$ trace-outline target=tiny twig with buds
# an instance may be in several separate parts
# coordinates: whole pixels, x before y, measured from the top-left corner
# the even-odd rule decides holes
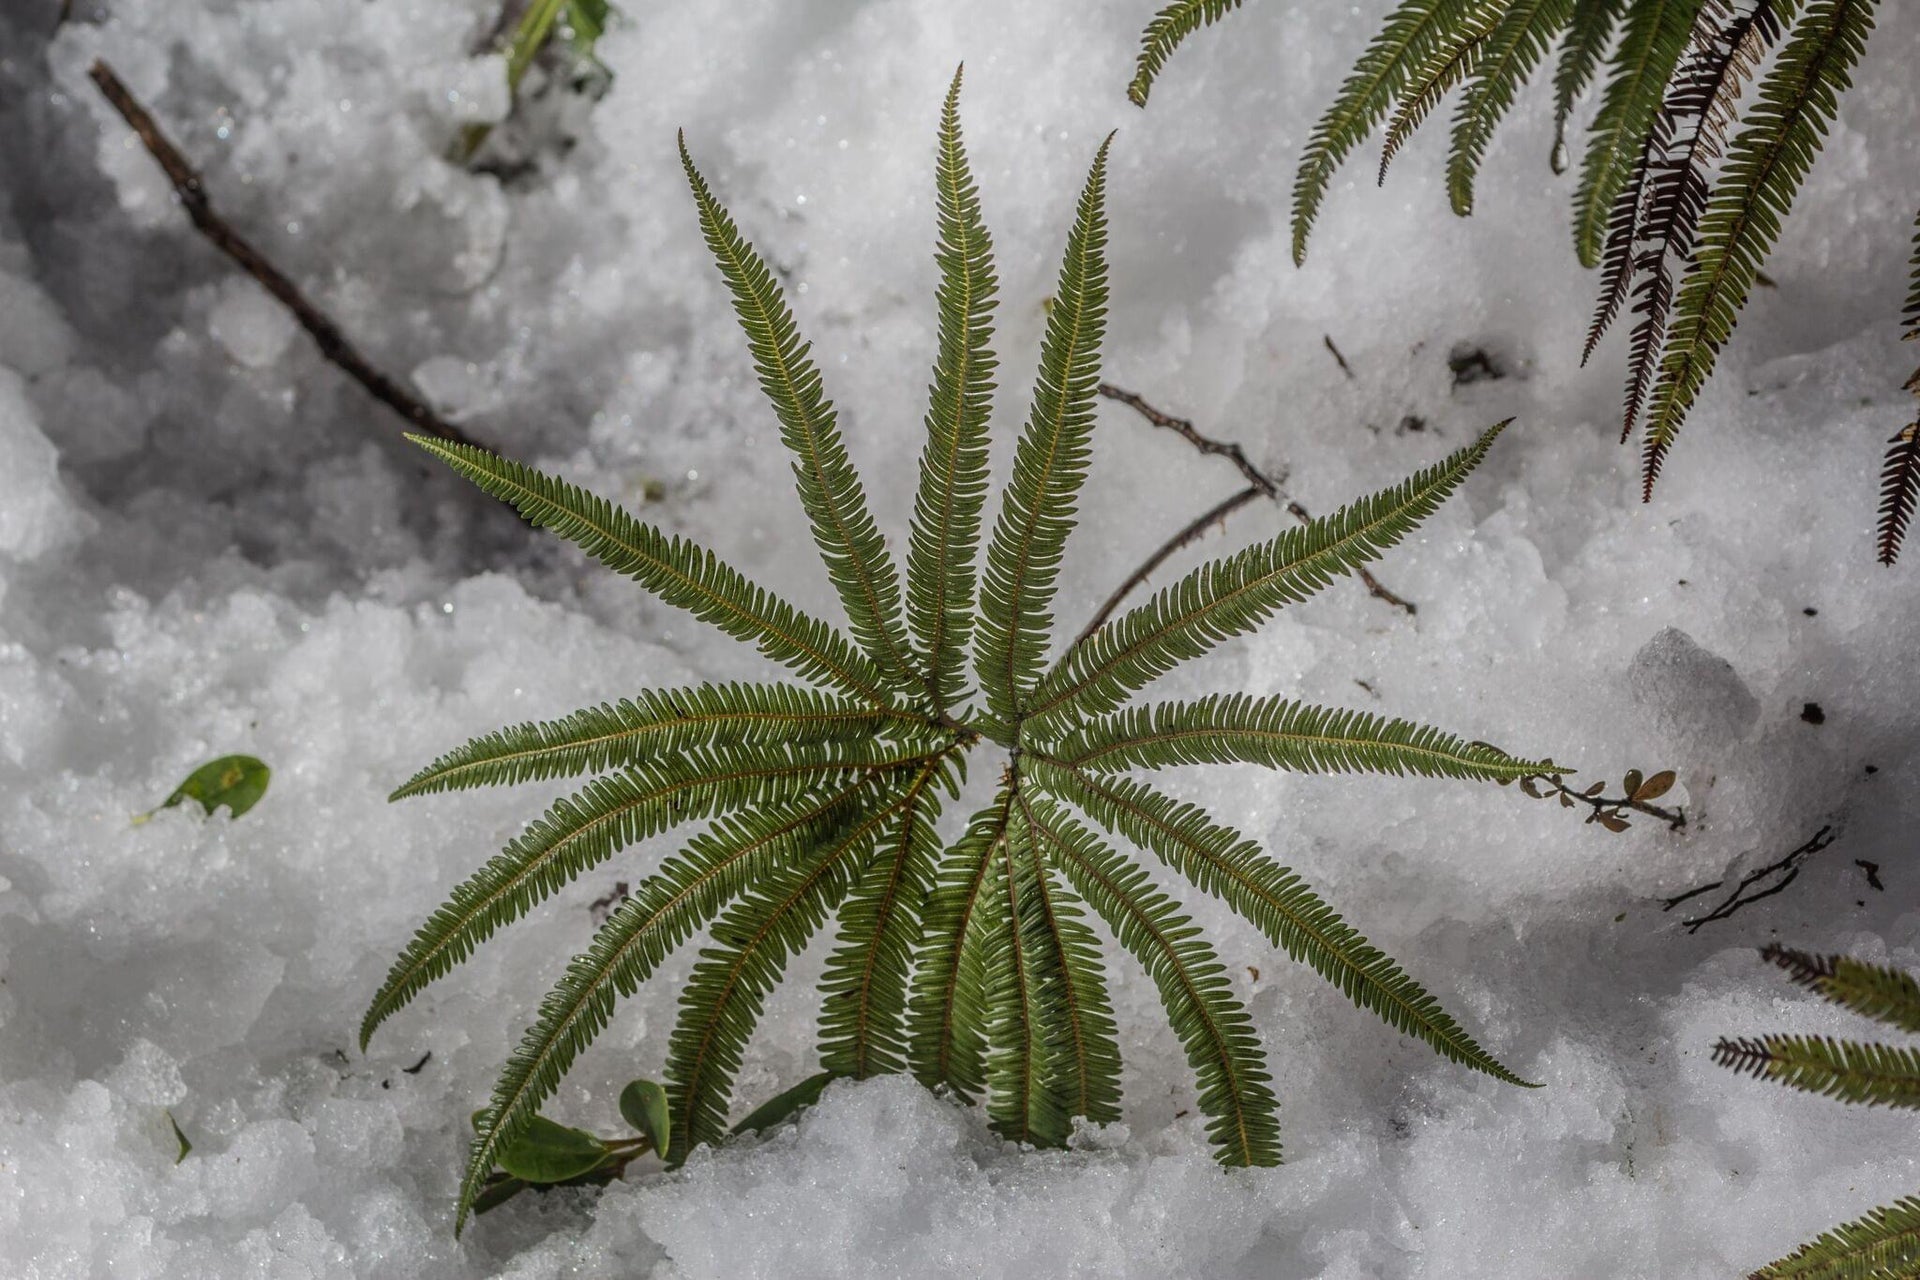
[[[1624,815],[1629,810],[1646,814],[1665,822],[1671,830],[1679,831],[1687,825],[1684,810],[1665,808],[1651,803],[1671,789],[1677,778],[1673,770],[1665,770],[1646,777],[1639,769],[1632,769],[1622,779],[1621,796],[1605,796],[1605,782],[1596,782],[1581,791],[1568,786],[1560,775],[1535,775],[1521,779],[1518,784],[1524,793],[1536,799],[1557,799],[1564,808],[1585,804],[1590,810],[1585,822],[1599,824],[1616,833],[1626,831],[1631,824]]]

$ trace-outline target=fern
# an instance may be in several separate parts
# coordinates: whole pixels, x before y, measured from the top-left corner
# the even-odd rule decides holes
[[[1890,438],[1882,469],[1877,547],[1880,563],[1891,566],[1896,561],[1917,502],[1920,502],[1920,417]],[[1911,265],[1911,288],[1903,314],[1904,341],[1920,341],[1920,216],[1916,216],[1914,249]],[[1920,398],[1920,369],[1916,369],[1904,388]]]
[[[1142,35],[1135,76],[1128,88],[1128,97],[1137,106],[1145,106],[1154,83],[1172,53],[1185,39],[1205,26],[1213,24],[1240,6],[1243,0],[1177,0],[1157,13]]]
[[[1920,1050],[1813,1036],[1774,1034],[1758,1037],[1721,1039],[1714,1048],[1713,1061],[1729,1069],[1844,1102],[1909,1109],[1920,1108]],[[1864,1280],[1920,1274],[1920,1197],[1910,1196],[1836,1228],[1753,1273],[1757,1280]],[[1761,955],[1787,972],[1793,980],[1833,1003],[1910,1032],[1920,1032],[1920,984],[1910,974],[1840,956],[1820,956],[1775,945],[1768,946]]]
[[[1572,210],[1574,252],[1584,266],[1601,269],[1599,292],[1581,354],[1586,364],[1629,301],[1634,315],[1623,398],[1623,444],[1642,424],[1642,498],[1650,499],[1664,461],[1737,323],[1874,28],[1875,0],[1402,0],[1384,21],[1310,134],[1293,182],[1292,253],[1297,266],[1338,167],[1385,122],[1379,177],[1451,88],[1466,85],[1453,121],[1447,166],[1448,202],[1461,217],[1475,210],[1475,187],[1488,148],[1521,89],[1560,43],[1552,84],[1555,174],[1569,167],[1567,137],[1577,101],[1596,77],[1605,83],[1584,142]],[[1893,564],[1920,496],[1920,423],[1890,439],[1882,469],[1877,549],[1881,562]],[[1184,36],[1227,15],[1238,5],[1168,5],[1143,35],[1141,64],[1131,94],[1138,103]],[[1907,385],[1920,395],[1920,369]],[[1772,52],[1791,23],[1783,50]]]
[[[765,1003],[799,950],[831,927],[833,944],[820,980],[819,1051],[827,1078],[906,1072],[986,1108],[997,1130],[1019,1141],[1056,1146],[1080,1120],[1106,1124],[1121,1117],[1119,1034],[1091,912],[1145,969],[1193,1068],[1209,1134],[1224,1164],[1269,1164],[1280,1157],[1276,1101],[1255,1029],[1213,948],[1139,864],[1081,822],[1073,810],[1217,896],[1362,1006],[1456,1061],[1516,1083],[1419,985],[1285,868],[1192,805],[1172,801],[1125,772],[1233,760],[1306,771],[1353,770],[1503,782],[1559,768],[1401,720],[1240,696],[1120,709],[1144,684],[1385,552],[1461,484],[1502,428],[1401,484],[1195,573],[1048,663],[1059,569],[1091,455],[1105,303],[1105,165],[1111,138],[1097,151],[1069,234],[1032,403],[985,555],[979,554],[992,371],[993,258],[959,131],[957,74],[940,117],[936,190],[939,332],[905,583],[895,575],[801,335],[775,281],[681,146],[701,224],[794,458],[798,495],[848,620],[848,635],[753,586],[699,546],[665,535],[576,487],[475,449],[421,442],[464,475],[660,596],[759,648],[815,685],[725,684],[652,692],[487,734],[443,755],[396,790],[395,798],[595,774],[459,886],[402,953],[366,1017],[370,1033],[499,930],[615,854],[691,823],[702,824],[643,878],[549,991],[477,1117],[455,1221],[462,1225],[493,1171],[628,995],[698,932],[710,937],[681,991],[664,1074],[672,1159],[727,1136],[735,1080]],[[943,848],[938,821],[973,749],[989,739],[1008,748],[999,796]],[[969,703],[969,663],[984,705]]]

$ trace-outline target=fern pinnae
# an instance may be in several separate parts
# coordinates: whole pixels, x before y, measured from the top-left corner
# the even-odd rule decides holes
[[[1044,998],[1049,985],[1051,953],[1046,940],[1037,887],[1032,835],[1016,805],[1000,849],[1004,868],[998,881],[1004,896],[1002,919],[991,944],[988,967],[1000,1016],[989,1024],[987,1061],[988,1111],[997,1132],[1013,1141],[1058,1146],[1067,1137],[1068,1123],[1063,1100],[1051,1089],[1054,1078],[1053,1047],[1046,1030],[1050,1014]]]
[[[1774,1035],[1755,1038],[1723,1039],[1714,1046],[1714,1061],[1740,1073],[1747,1073],[1802,1091],[1859,1105],[1920,1109],[1920,1051],[1878,1044],[1838,1040],[1825,1036]]]
[[[890,681],[874,663],[827,624],[796,609],[756,585],[692,541],[666,535],[595,494],[479,448],[421,435],[408,435],[409,440],[440,459],[489,494],[508,503],[529,520],[573,542],[614,571],[635,580],[663,600],[739,639],[754,644],[765,656],[789,666],[810,680],[829,685],[878,707],[891,707],[895,698]]]
[[[1348,156],[1390,112],[1415,67],[1438,37],[1476,0],[1402,0],[1367,47],[1332,102],[1313,127],[1293,183],[1292,254],[1296,265],[1303,264],[1310,231],[1336,171]]]
[[[1204,27],[1213,24],[1241,6],[1244,0],[1175,0],[1157,13],[1142,33],[1135,74],[1127,89],[1128,99],[1136,106],[1145,107],[1154,84],[1169,58],[1184,40]]]
[[[1393,158],[1448,91],[1478,70],[1481,51],[1503,8],[1497,0],[1474,0],[1457,28],[1447,31],[1409,73],[1387,127],[1376,181],[1383,186]]]
[[[681,993],[679,1014],[669,1040],[666,1070],[668,1107],[673,1129],[673,1151],[684,1153],[725,1136],[732,1083],[767,996],[779,982],[787,959],[804,947],[848,891],[888,823],[915,801],[941,763],[930,760],[908,783],[812,849],[748,890],[710,930],[717,945],[703,950]]]
[[[1051,607],[1066,538],[1074,525],[1078,493],[1087,473],[1099,378],[1099,351],[1104,332],[1107,296],[1104,195],[1110,134],[1097,151],[1078,204],[1047,322],[1030,415],[1017,447],[1012,472],[989,547],[979,595],[981,616],[975,631],[977,670],[991,716],[1011,725],[1021,714],[1043,664],[1052,622]]]
[[[1203,811],[1130,779],[1093,776],[1046,762],[1035,762],[1045,785],[1067,797],[1104,827],[1154,854],[1202,891],[1219,898],[1295,959],[1305,961],[1357,1005],[1374,1013],[1397,1030],[1423,1040],[1443,1056],[1515,1085],[1528,1085],[1482,1049],[1422,987],[1341,918],[1291,870],[1273,863],[1254,841],[1210,819]]]
[[[728,683],[665,691],[647,690],[632,698],[581,710],[558,720],[522,723],[472,739],[422,769],[389,796],[390,800],[482,786],[507,785],[634,766],[705,745],[756,746],[794,742],[870,739],[882,731],[911,734],[918,719],[851,702],[802,686]]]
[[[396,961],[364,1017],[360,1033],[363,1052],[375,1029],[499,930],[619,850],[686,822],[752,805],[775,803],[924,758],[926,752],[868,742],[843,744],[798,744],[743,759],[709,748],[691,750],[675,758],[600,779],[560,801],[459,886],[421,928]]]
[[[1217,955],[1168,895],[1156,888],[1140,866],[1119,856],[1100,838],[1043,795],[1035,798],[1031,807],[1048,858],[1102,918],[1121,947],[1133,955],[1153,981],[1198,1082],[1198,1099],[1218,1161],[1229,1166],[1272,1166],[1282,1159],[1276,1100],[1255,1028],[1243,1004],[1235,997]]]
[[[932,886],[939,850],[933,819],[939,804],[930,794],[937,777],[931,770],[914,779],[904,797],[897,825],[886,833],[875,856],[861,873],[839,912],[839,938],[818,985],[823,998],[818,1045],[823,1069],[836,1075],[859,1079],[905,1069],[907,1034],[905,1018],[911,966],[920,942],[923,901]]]
[[[1910,274],[1910,290],[1905,304],[1902,323],[1906,330],[1902,338],[1907,341],[1920,341],[1920,214],[1916,214],[1914,246],[1909,266]],[[1909,383],[1909,389],[1920,395],[1920,388]]]
[[[1472,214],[1476,176],[1496,127],[1512,105],[1517,91],[1545,56],[1554,38],[1572,22],[1575,0],[1513,0],[1489,32],[1474,75],[1456,112],[1447,169],[1450,200],[1454,212],[1462,217]]]
[[[1338,577],[1379,556],[1406,535],[1451,494],[1479,462],[1507,423],[1503,421],[1484,432],[1478,440],[1399,484],[1369,496],[1305,526],[1288,529],[1274,539],[1199,568],[1065,653],[1041,682],[1028,713],[1048,733],[1069,719],[1105,713],[1177,664],[1197,658],[1227,638],[1252,630],[1280,607],[1309,598]]]
[[[1762,950],[1762,958],[1785,970],[1796,983],[1851,1011],[1911,1033],[1920,1034],[1920,983],[1905,971],[1886,966],[1871,964],[1845,956],[1820,956],[1771,943]]]
[[[1553,79],[1554,113],[1554,135],[1549,165],[1557,175],[1566,169],[1566,132],[1575,103],[1591,81],[1604,59],[1618,19],[1629,0],[1575,0],[1566,35]]]
[[[1890,566],[1896,562],[1909,524],[1920,497],[1920,417],[1890,438],[1882,466],[1881,495],[1876,530],[1877,558],[1881,564]],[[1920,340],[1920,216],[1915,217],[1915,245],[1910,265],[1912,286],[1903,312],[1904,341]],[[1904,389],[1920,397],[1920,369],[1916,369]]]
[[[900,581],[836,425],[834,407],[824,396],[822,382],[776,278],[715,196],[693,162],[682,133],[679,143],[681,161],[696,202],[703,236],[733,296],[737,317],[749,344],[761,382],[780,422],[782,439],[795,456],[796,487],[811,522],[814,540],[848,617],[851,630],[864,649],[903,687],[925,683],[911,658],[902,625]]]
[[[1005,840],[1013,794],[1005,786],[994,802],[973,816],[962,836],[942,854],[934,887],[922,909],[923,924],[921,948],[914,971],[908,1006],[909,1054],[915,1076],[930,1088],[944,1086],[969,1101],[985,1089],[984,1054],[988,977],[981,951],[1001,901],[994,878],[1004,865],[1000,847]]]
[[[1910,1195],[1826,1232],[1789,1255],[1753,1272],[1750,1280],[1897,1280],[1920,1272],[1920,1195]]]
[[[748,885],[762,881],[799,848],[811,846],[830,831],[840,813],[859,803],[876,785],[876,777],[864,777],[845,788],[791,805],[727,816],[693,839],[619,906],[542,1002],[539,1014],[508,1062],[479,1121],[462,1184],[455,1229],[457,1234],[502,1150],[526,1128],[572,1064],[607,1024],[617,999],[632,993],[672,951]]]
[[[1729,148],[1723,172],[1699,221],[1697,249],[1673,303],[1673,315],[1648,409],[1643,452],[1643,495],[1650,497],[1663,460],[1728,337],[1836,111],[1838,94],[1845,88],[1873,27],[1874,0],[1810,0],[1761,88],[1747,126]]]
[[[1642,154],[1642,146],[1664,96],[1664,88],[1688,44],[1694,17],[1705,0],[1641,0],[1627,6],[1625,28],[1611,61],[1612,72],[1589,135],[1581,179],[1574,199],[1574,237],[1578,259],[1586,267],[1599,266],[1608,228],[1621,188],[1627,185]]]
[[[911,529],[907,573],[909,623],[932,680],[936,711],[943,711],[965,699],[966,651],[975,613],[975,570],[988,475],[989,420],[997,362],[989,345],[997,290],[990,235],[985,227],[960,128],[958,106],[962,72],[957,70],[943,107],[939,132],[936,195],[939,228],[938,345],[925,423],[927,432]]]

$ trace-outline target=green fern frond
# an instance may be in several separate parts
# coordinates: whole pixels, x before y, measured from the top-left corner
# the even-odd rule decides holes
[[[1838,1040],[1827,1037],[1772,1034],[1756,1038],[1722,1038],[1715,1046],[1712,1059],[1719,1065],[1806,1092],[1867,1106],[1882,1105],[1905,1109],[1920,1108],[1920,1052],[1878,1044]]]
[[[827,624],[805,614],[757,586],[696,543],[665,534],[594,494],[478,448],[418,434],[406,438],[439,458],[490,495],[509,503],[530,521],[565,537],[616,572],[634,579],[665,602],[685,610],[814,681],[836,688],[880,708],[892,705],[892,684],[876,665]]]
[[[707,745],[752,746],[787,743],[869,739],[884,731],[911,735],[919,719],[859,705],[800,686],[727,683],[667,691],[650,690],[616,703],[583,709],[556,721],[522,723],[478,737],[435,760],[390,794],[389,800],[473,787],[507,785],[634,766]]]
[[[936,712],[965,700],[966,648],[972,632],[975,607],[975,568],[988,475],[988,427],[997,361],[989,345],[997,288],[991,246],[961,135],[958,113],[961,73],[957,71],[943,107],[939,135],[936,192],[939,233],[939,342],[925,423],[927,432],[911,529],[907,573],[909,622],[933,681]]]
[[[1704,0],[1640,0],[1627,6],[1624,31],[1610,61],[1611,74],[1588,138],[1582,176],[1574,197],[1574,242],[1580,263],[1589,268],[1599,265],[1607,235],[1610,212],[1641,159],[1642,145],[1661,105],[1671,75],[1687,47],[1694,20]]]
[[[1416,67],[1432,47],[1472,9],[1477,0],[1402,0],[1361,56],[1330,107],[1315,124],[1296,174],[1293,191],[1292,254],[1296,265],[1303,264],[1309,233],[1335,173],[1348,155],[1365,140],[1390,111]]]
[[[838,941],[818,985],[823,998],[819,1043],[822,1067],[834,1075],[859,1079],[906,1069],[906,1010],[911,966],[920,943],[923,902],[932,887],[941,847],[932,821],[938,810],[938,797],[927,794],[937,779],[930,771],[916,780],[905,796],[897,825],[885,831],[876,854],[862,872],[840,910]]]
[[[1089,461],[1107,300],[1104,195],[1110,135],[1099,148],[1080,197],[1049,314],[1030,415],[1017,447],[1013,469],[989,546],[980,591],[980,622],[976,632],[976,666],[991,716],[1007,726],[1017,721],[1040,673],[1052,624],[1051,607],[1064,545],[1074,523],[1079,492]]]
[[[716,198],[693,163],[682,134],[679,145],[682,163],[694,196],[704,237],[734,298],[736,313],[752,352],[761,385],[775,409],[784,442],[793,453],[796,487],[811,522],[814,540],[860,644],[900,685],[917,686],[925,683],[911,659],[901,620],[901,595],[898,574],[871,513],[835,421],[835,413],[775,277]]]
[[[929,1088],[944,1086],[966,1101],[978,1097],[985,1088],[984,1055],[991,980],[985,953],[990,932],[1003,927],[1004,897],[997,882],[1006,865],[1003,850],[1012,802],[1012,790],[1004,788],[993,804],[975,814],[962,837],[943,853],[934,888],[922,909],[923,935],[908,1000],[909,1056],[915,1076]]]
[[[1055,1089],[1054,1043],[1048,1035],[1048,991],[1058,987],[1058,974],[1050,968],[1056,957],[1044,932],[1031,835],[1016,807],[1000,849],[1004,869],[998,881],[1005,900],[995,928],[985,936],[984,958],[991,1006],[999,1012],[987,1025],[988,1112],[996,1131],[1011,1140],[1049,1146],[1062,1145],[1070,1129],[1065,1100]]]
[[[726,816],[690,841],[681,854],[669,859],[611,914],[586,951],[573,959],[561,980],[544,999],[536,1022],[525,1034],[496,1083],[489,1102],[478,1119],[461,1190],[455,1228],[458,1233],[502,1151],[525,1130],[576,1059],[607,1025],[617,999],[631,995],[665,958],[733,898],[772,875],[798,853],[816,847],[836,825],[838,816],[857,804],[878,784],[871,778],[851,788],[789,806]],[[675,1138],[674,1151],[685,1151]]]
[[[1908,1196],[1831,1230],[1786,1256],[1754,1272],[1750,1280],[1907,1280],[1920,1273],[1920,1196]]]
[[[1159,11],[1142,33],[1135,75],[1128,88],[1128,97],[1136,106],[1145,107],[1155,81],[1174,51],[1187,37],[1219,20],[1240,6],[1243,0],[1177,0]]]
[[[1910,973],[1887,966],[1874,965],[1845,956],[1820,956],[1771,943],[1762,950],[1762,958],[1785,970],[1797,984],[1809,988],[1824,998],[1851,1011],[1913,1033],[1920,1033],[1920,985]]]
[[[1621,12],[1626,8],[1628,0],[1576,0],[1553,80],[1554,100],[1554,138],[1551,155],[1551,166],[1556,175],[1567,168],[1565,135],[1575,102],[1593,79],[1605,56]]]
[[[1102,919],[1121,946],[1135,957],[1155,984],[1172,1027],[1185,1048],[1197,1080],[1199,1107],[1209,1119],[1208,1134],[1220,1163],[1232,1166],[1278,1165],[1281,1154],[1276,1102],[1260,1043],[1244,1005],[1233,995],[1223,964],[1172,899],[1156,888],[1140,866],[1122,858],[1095,835],[1044,796],[1033,799],[1032,814],[1049,862],[1058,867]]]
[[[725,1137],[732,1083],[767,996],[779,982],[788,958],[802,949],[850,889],[886,827],[915,801],[938,766],[925,765],[909,784],[806,853],[751,886],[710,930],[716,946],[704,949],[681,992],[679,1014],[669,1040],[665,1074],[674,1153],[689,1153],[693,1147]]]
[[[1132,693],[1180,663],[1195,659],[1225,639],[1252,630],[1283,605],[1305,600],[1342,575],[1379,556],[1422,522],[1472,472],[1507,422],[1494,425],[1475,442],[1403,482],[1302,527],[1288,529],[1275,539],[1203,566],[1069,651],[1054,667],[1034,694],[1029,714],[1052,729],[1059,717],[1096,715],[1117,707]]]
[[[1382,186],[1394,156],[1441,99],[1456,85],[1477,72],[1485,42],[1497,24],[1504,6],[1501,0],[1471,0],[1456,22],[1434,42],[1425,55],[1410,71],[1386,130],[1377,180]]]
[[[1575,0],[1514,0],[1491,29],[1478,56],[1478,67],[1455,115],[1447,174],[1450,200],[1454,213],[1466,217],[1473,212],[1475,180],[1495,129],[1511,107],[1518,89],[1526,82],[1558,36],[1573,21]]]
[[[1845,90],[1873,26],[1874,0],[1811,0],[1761,87],[1747,124],[1729,149],[1725,167],[1699,223],[1696,250],[1676,296],[1658,378],[1647,409],[1642,490],[1649,497],[1666,454],[1728,338],[1836,112],[1838,95]]]
[[[1474,1042],[1423,988],[1342,919],[1292,871],[1271,861],[1255,842],[1211,820],[1203,811],[1125,778],[1095,777],[1036,760],[1032,767],[1041,784],[1073,801],[1100,825],[1154,854],[1204,892],[1220,898],[1296,960],[1304,960],[1357,1005],[1374,1013],[1396,1029],[1423,1040],[1443,1056],[1513,1084],[1526,1084]]]
[[[1076,727],[1048,754],[1068,766],[1100,774],[1198,764],[1248,763],[1303,772],[1369,772],[1504,781],[1560,771],[1549,761],[1519,760],[1481,742],[1468,742],[1431,727],[1362,712],[1235,694],[1129,708]]]
[[[1052,1078],[1046,1097],[1059,1100],[1066,1123],[1079,1116],[1101,1124],[1119,1121],[1121,1059],[1096,936],[1085,922],[1083,904],[1069,886],[1055,882],[1056,868],[1048,861],[1032,794],[1022,791],[1018,804],[1032,862],[1026,900],[1033,905],[1036,945],[1048,953],[1043,968],[1046,998],[1041,1005],[1041,1020]]]
[[[588,784],[584,789],[555,803],[545,815],[453,891],[449,900],[432,914],[397,960],[363,1018],[360,1035],[363,1051],[375,1029],[497,931],[621,849],[692,820],[755,806],[785,801],[924,758],[928,752],[872,742],[796,744],[749,754],[704,747]]]

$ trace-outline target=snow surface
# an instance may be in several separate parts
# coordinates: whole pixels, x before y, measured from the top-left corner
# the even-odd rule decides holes
[[[1920,1186],[1910,1122],[1755,1085],[1707,1062],[1717,1034],[1858,1029],[1755,963],[1766,939],[1916,963],[1914,568],[1872,564],[1873,473],[1913,358],[1894,328],[1920,149],[1909,50],[1920,14],[1893,4],[1759,297],[1647,507],[1636,502],[1635,454],[1614,444],[1618,344],[1589,372],[1574,361],[1592,279],[1573,264],[1537,85],[1492,150],[1478,219],[1446,214],[1438,127],[1411,147],[1382,192],[1361,156],[1336,187],[1303,271],[1287,263],[1287,184],[1308,125],[1386,6],[1264,2],[1180,55],[1144,114],[1121,97],[1147,2],[736,0],[628,5],[601,47],[613,87],[597,104],[557,91],[501,137],[514,172],[471,175],[440,160],[457,129],[502,114],[498,61],[470,56],[495,14],[491,0],[86,0],[51,42],[53,0],[0,8],[0,1274],[11,1277],[1188,1276],[1328,1277],[1721,1276],[1758,1264],[1833,1222]],[[654,854],[609,866],[491,944],[357,1053],[354,1022],[396,950],[448,887],[545,805],[545,789],[385,803],[397,779],[470,733],[656,685],[757,671],[756,659],[498,514],[397,442],[393,424],[186,228],[155,168],[84,78],[105,55],[205,168],[212,195],[376,355],[479,437],[636,504],[821,612],[832,609],[724,295],[701,249],[672,146],[679,125],[748,230],[786,271],[885,527],[904,531],[932,340],[932,124],[952,65],[967,60],[966,126],[1002,266],[1003,466],[1073,196],[1097,141],[1114,126],[1111,377],[1247,446],[1316,511],[1408,473],[1501,416],[1519,419],[1466,489],[1379,570],[1421,609],[1410,619],[1344,583],[1169,686],[1283,692],[1412,715],[1614,779],[1628,766],[1678,768],[1690,823],[1614,836],[1510,790],[1435,781],[1198,774],[1181,785],[1266,838],[1541,1090],[1516,1090],[1450,1066],[1389,1030],[1200,900],[1271,1048],[1290,1163],[1226,1175],[1210,1162],[1183,1061],[1140,974],[1113,966],[1128,1063],[1127,1120],[1066,1152],[1024,1153],[905,1080],[836,1086],[798,1125],[591,1193],[523,1197],[454,1241],[449,1210],[469,1113],[608,890]],[[1063,618],[1086,611],[1143,553],[1237,478],[1116,406],[1103,408],[1094,508],[1071,557]],[[548,1113],[610,1129],[619,1085],[661,1062],[684,958],[627,1004]],[[1830,823],[1840,836],[1787,893],[1689,936],[1659,897],[1775,858]],[[130,826],[198,762],[242,750],[274,766],[267,799],[238,822],[182,807]],[[752,1100],[807,1074],[813,1009],[803,981],[775,1001],[740,1084]],[[1460,342],[1488,349],[1509,376],[1454,388],[1445,357]],[[1285,517],[1254,508],[1205,543],[1209,554],[1270,534]],[[177,1167],[169,1111],[196,1145]]]

